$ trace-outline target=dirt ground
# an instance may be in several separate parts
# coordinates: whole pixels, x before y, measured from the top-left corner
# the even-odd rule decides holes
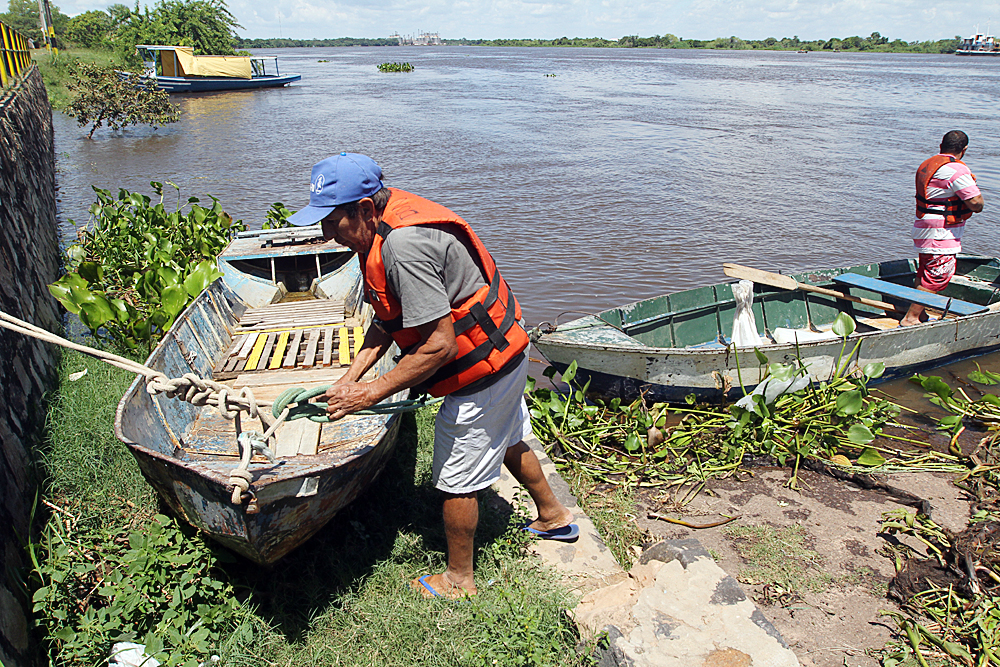
[[[769,469],[738,479],[715,480],[682,510],[668,496],[646,491],[637,501],[637,521],[653,540],[695,537],[728,573],[740,579],[744,589],[777,628],[805,667],[874,667],[880,663],[868,653],[882,648],[897,628],[891,619],[878,617],[881,609],[899,610],[895,603],[886,597],[886,586],[894,574],[893,562],[876,552],[886,543],[879,530],[883,512],[905,507],[886,495],[808,471],[800,472],[800,490],[787,489],[788,469]],[[740,539],[732,533],[741,526],[768,526],[780,533],[795,524],[805,530],[801,548],[788,550],[820,584],[815,590],[805,585],[789,594],[774,587],[744,582],[750,563],[740,555]],[[930,501],[934,522],[958,532],[967,525],[970,504],[952,484],[953,474],[909,473],[887,476],[886,482]],[[720,515],[740,515],[739,519],[721,527],[696,530],[646,517],[650,511],[698,525],[720,521]]]

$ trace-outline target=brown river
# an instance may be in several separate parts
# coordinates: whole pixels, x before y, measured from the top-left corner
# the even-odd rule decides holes
[[[367,153],[382,165],[387,183],[438,201],[464,216],[482,237],[522,302],[528,323],[550,320],[566,310],[591,312],[662,293],[722,281],[722,262],[737,262],[769,270],[809,269],[912,256],[913,173],[949,129],[963,129],[972,140],[965,160],[977,177],[987,208],[966,227],[965,252],[1000,255],[1000,123],[1000,61],[948,55],[697,51],[636,49],[413,47],[383,48],[274,49],[282,72],[300,72],[303,80],[285,89],[174,96],[183,111],[180,122],[158,129],[132,128],[118,134],[100,129],[90,141],[73,120],[57,112],[55,122],[60,214],[65,239],[74,236],[69,220],[85,222],[93,185],[150,192],[148,181],[176,182],[184,197],[215,195],[232,215],[258,228],[271,201],[296,209],[306,204],[311,164],[341,150]],[[380,74],[375,65],[389,60],[414,64],[413,73]]]

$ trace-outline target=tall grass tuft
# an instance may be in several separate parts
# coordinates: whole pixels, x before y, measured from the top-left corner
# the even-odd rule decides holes
[[[131,521],[148,520],[157,512],[156,495],[142,477],[137,465],[125,445],[114,436],[113,427],[117,404],[133,379],[134,375],[72,350],[64,350],[59,369],[60,387],[52,398],[48,412],[46,444],[40,454],[49,500],[81,515],[81,519],[101,525],[127,518]],[[86,374],[74,381],[69,377],[85,370]]]

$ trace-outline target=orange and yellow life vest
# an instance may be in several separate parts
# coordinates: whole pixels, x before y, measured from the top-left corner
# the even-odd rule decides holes
[[[926,197],[928,184],[940,167],[946,164],[956,162],[964,164],[954,156],[943,154],[939,154],[925,160],[917,170],[915,179],[916,191],[916,216],[921,219],[928,214],[944,216],[945,227],[963,224],[974,214],[967,209],[960,197],[956,196],[939,199],[930,199]],[[938,208],[929,208],[933,206]]]
[[[393,230],[417,225],[438,224],[451,225],[469,240],[476,253],[474,257],[489,282],[463,302],[452,306],[451,314],[459,353],[419,387],[434,396],[445,396],[498,371],[527,348],[529,338],[517,322],[521,317],[520,307],[513,293],[499,272],[493,259],[466,221],[445,207],[401,190],[390,188],[391,197],[385,209],[372,246],[362,264],[366,298],[372,305],[385,330],[390,334],[403,352],[420,342],[420,335],[416,328],[402,328],[402,308],[397,298],[389,290],[381,250],[385,239]]]

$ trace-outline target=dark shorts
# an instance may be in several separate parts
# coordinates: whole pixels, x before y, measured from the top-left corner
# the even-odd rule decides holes
[[[933,292],[939,292],[946,287],[955,273],[956,267],[956,256],[951,254],[919,254],[919,262],[917,270],[918,287]]]

